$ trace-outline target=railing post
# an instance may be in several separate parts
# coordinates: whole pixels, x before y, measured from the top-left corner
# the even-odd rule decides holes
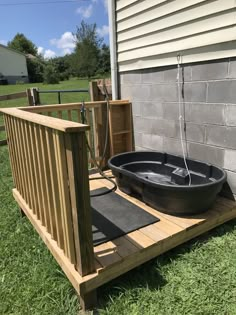
[[[86,143],[85,132],[70,133],[65,133],[65,143],[67,163],[69,182],[69,186],[71,202],[73,223],[75,245],[76,263],[76,268],[81,275],[82,276],[92,273],[95,269],[94,262],[94,256],[92,236],[92,226],[91,211],[89,191],[88,168],[88,163]]]

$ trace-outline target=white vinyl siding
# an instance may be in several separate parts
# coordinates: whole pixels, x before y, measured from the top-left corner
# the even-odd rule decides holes
[[[20,54],[3,46],[0,46],[0,73],[1,73],[5,76],[28,76],[26,61],[26,57],[22,54]]]
[[[116,4],[117,32],[117,47],[119,71],[126,71],[165,65],[175,64],[177,59],[177,54],[181,53],[183,62],[191,62],[209,60],[217,58],[236,56],[236,0],[175,0],[171,1],[165,0],[151,0],[131,1],[117,0]]]

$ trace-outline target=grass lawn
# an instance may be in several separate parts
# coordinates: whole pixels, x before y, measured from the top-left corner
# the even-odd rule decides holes
[[[98,289],[100,314],[123,315],[174,315],[193,314],[210,315],[214,314],[225,315],[236,315],[236,219],[208,233],[170,251]],[[12,197],[11,190],[13,186],[8,156],[8,147],[0,147],[0,301],[0,314],[19,315],[78,315],[79,307],[75,291],[47,249],[34,230],[26,217],[21,218],[17,206]]]

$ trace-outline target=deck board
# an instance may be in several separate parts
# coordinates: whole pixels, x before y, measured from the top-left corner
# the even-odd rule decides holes
[[[106,270],[114,268],[120,274],[119,269],[127,265],[129,260],[131,265],[138,266],[141,262],[146,261],[169,249],[174,247],[230,219],[236,217],[236,210],[234,202],[219,196],[211,209],[204,213],[192,216],[180,217],[165,214],[150,207],[139,200],[124,193],[117,189],[116,193],[131,202],[135,204],[144,210],[160,219],[160,221],[141,228],[122,236],[117,239],[94,247],[95,254],[96,258],[102,266],[99,271],[100,274],[106,274]],[[92,190],[104,187],[111,188],[112,184],[106,180],[100,179],[101,180],[90,181],[90,189]],[[147,256],[140,259],[140,252],[145,252]]]
[[[26,203],[18,191],[14,189],[13,194],[20,207],[28,217],[57,261],[60,265],[79,294],[85,294],[97,288],[107,282],[175,247],[186,242],[191,239],[204,233],[227,221],[236,218],[236,205],[233,201],[220,197],[218,197],[213,207],[206,212],[195,216],[183,217],[176,217],[162,213],[148,206],[142,202],[117,190],[116,193],[120,195],[149,213],[160,218],[160,221],[141,228],[111,241],[98,245],[94,247],[95,264],[96,270],[95,272],[85,276],[81,276],[50,235]],[[111,184],[105,180],[95,180],[90,182],[90,186],[91,190],[103,187],[111,187]],[[97,174],[92,175],[97,177]]]

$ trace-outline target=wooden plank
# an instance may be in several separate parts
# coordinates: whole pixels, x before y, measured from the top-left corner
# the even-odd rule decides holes
[[[121,261],[121,256],[117,253],[116,249],[116,245],[112,242],[110,241],[105,243],[104,243],[95,247],[94,248],[94,252],[96,259],[103,267],[104,268],[114,263]]]
[[[52,190],[52,198],[53,204],[51,210],[51,214],[54,222],[55,219],[56,231],[56,236],[54,236],[58,243],[58,245],[63,251],[64,249],[64,238],[62,225],[62,221],[61,208],[60,201],[58,197],[60,195],[59,186],[59,181],[57,169],[56,152],[56,144],[55,133],[51,129],[47,129],[46,132],[46,137],[48,152],[49,166],[50,170],[49,175],[50,176],[53,189]]]
[[[81,284],[89,279],[91,279],[98,276],[98,274],[94,273],[86,277],[81,277],[76,270],[74,266],[64,254],[62,249],[58,245],[56,241],[52,239],[50,234],[46,230],[46,229],[32,212],[28,207],[24,200],[20,194],[16,189],[13,189],[13,195],[20,207],[25,213],[32,224],[54,257],[65,273],[75,289],[79,294],[83,294],[84,290],[81,288]]]
[[[46,215],[46,203],[44,191],[44,187],[45,183],[44,178],[45,174],[43,174],[43,166],[42,155],[39,130],[40,126],[38,125],[33,125],[33,147],[35,151],[36,169],[38,178],[37,182],[38,196],[38,203],[39,217],[42,223],[42,225],[46,227],[46,228],[48,232],[48,218]]]
[[[59,181],[60,195],[58,196],[60,199],[62,208],[63,229],[65,244],[65,251],[67,256],[73,264],[76,264],[75,251],[75,244],[73,232],[73,227],[72,212],[68,182],[69,178],[68,177],[67,165],[66,154],[65,142],[63,134],[58,132],[57,135],[57,147],[58,153],[57,158],[58,166],[57,170],[59,175]],[[78,154],[77,158],[81,157]]]
[[[46,112],[51,111],[66,110],[70,109],[71,110],[76,109],[80,109],[82,105],[82,102],[78,102],[80,103],[71,103],[59,104],[47,105],[43,105],[35,107],[22,107],[18,108],[24,110],[22,111],[33,112]],[[100,101],[84,102],[84,104],[87,109],[96,108],[100,108],[101,105],[106,105],[106,101],[102,100]],[[127,100],[111,100],[108,102],[112,105],[125,105],[131,101]]]
[[[49,148],[47,145],[47,130],[41,126],[40,131],[40,136],[41,144],[43,155],[43,159],[44,171],[46,176],[45,181],[46,185],[45,189],[46,189],[45,193],[47,197],[47,207],[46,209],[48,212],[49,217],[50,229],[49,229],[53,239],[57,241],[57,234],[56,229],[55,216],[53,198],[53,192],[54,188],[52,183],[50,174],[51,172],[49,160],[50,160],[49,153]]]
[[[68,120],[71,121],[72,121],[72,115],[71,110],[68,110],[67,112],[68,116]]]
[[[15,108],[5,108],[0,110],[0,112],[10,115],[11,115],[17,118],[25,120],[30,122],[57,130],[70,133],[71,132],[81,132],[87,130],[89,130],[89,126],[70,121],[68,121],[52,117],[44,116],[37,113],[31,113],[21,109]],[[36,108],[34,107],[27,107],[30,108]]]
[[[5,95],[0,95],[0,101],[12,100],[14,99],[23,98],[27,96],[26,93],[27,92],[16,92],[18,93],[14,93]]]
[[[223,223],[236,217],[236,207],[232,210],[227,212],[223,211],[221,216],[216,216],[212,215],[211,217],[204,221],[199,225],[197,225],[192,229],[178,233],[175,237],[168,237],[165,242],[161,241],[156,243],[151,246],[144,247],[142,250],[135,254],[126,257],[126,259],[122,260],[117,263],[115,263],[107,268],[102,270],[99,277],[88,279],[83,285],[83,289],[86,291],[92,290],[105,283],[132,269],[157,256],[197,236],[202,234],[207,231]],[[134,238],[135,244],[137,243],[135,236]]]
[[[32,200],[32,209],[33,213],[36,213],[37,205],[37,192],[38,188],[36,186],[36,182],[34,164],[33,148],[32,147],[30,131],[30,127],[29,123],[25,122],[25,134],[27,135],[25,138],[26,145],[28,157],[29,157],[28,166],[29,164],[29,171],[31,179],[31,183],[30,184],[31,188]]]
[[[25,184],[26,184],[24,171],[24,168],[22,160],[22,149],[20,135],[19,135],[17,119],[15,118],[13,118],[13,128],[14,132],[13,136],[15,140],[14,145],[15,143],[16,149],[16,156],[19,162],[20,179],[21,183],[21,190],[20,192],[25,199],[26,197],[26,188]]]
[[[70,195],[73,219],[73,225],[75,245],[76,255],[76,267],[81,275],[91,274],[94,270],[94,258],[92,236],[92,229],[91,210],[89,193],[88,172],[88,163],[86,151],[86,143],[85,134],[80,133],[78,134],[66,134],[65,137],[66,152],[68,172],[69,177]]]
[[[28,136],[29,136],[26,132],[26,123],[28,122],[23,121],[19,121],[20,124],[19,124],[21,132],[23,142],[24,162],[24,172],[26,175],[26,182],[27,180],[26,186],[27,190],[28,204],[31,209],[33,208],[33,197],[34,199],[32,188],[32,176],[30,170],[32,169],[30,168],[31,162],[29,154],[29,148],[27,144],[26,144]]]
[[[11,133],[11,127],[12,129],[11,123],[11,119],[10,121],[9,116],[5,115],[4,116],[4,120],[7,130],[8,140],[9,150],[10,162],[12,171],[14,186],[18,188],[19,190],[18,177],[18,173],[16,161],[15,156],[15,154],[13,140]]]

